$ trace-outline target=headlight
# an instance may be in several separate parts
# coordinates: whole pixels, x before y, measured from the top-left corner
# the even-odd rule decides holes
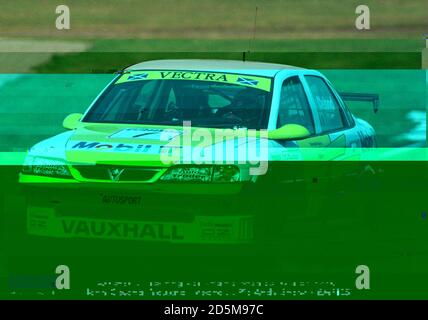
[[[239,182],[240,180],[240,171],[238,167],[231,165],[227,165],[229,166],[215,166],[213,171],[213,182]]]
[[[40,175],[47,176],[62,177],[64,178],[71,177],[71,174],[65,162],[57,159],[39,157],[31,156],[27,156],[22,169],[22,173],[27,174]]]
[[[203,183],[212,182],[240,182],[240,172],[239,168],[233,165],[219,165],[217,166],[178,166],[172,167],[166,171],[164,175],[160,179],[161,181],[176,182],[199,182]]]

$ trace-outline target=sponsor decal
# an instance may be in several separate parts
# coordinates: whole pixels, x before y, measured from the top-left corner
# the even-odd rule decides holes
[[[208,240],[211,239],[226,238],[232,238],[233,236],[233,231],[234,227],[233,224],[229,223],[203,223],[205,224],[201,224],[201,234],[202,238],[204,238]]]
[[[120,222],[97,220],[69,219],[61,219],[62,231],[66,236],[84,237],[119,238],[123,238],[147,240],[183,240],[184,238],[178,226],[173,224]]]
[[[175,71],[168,71],[164,72],[160,72],[161,78],[164,79],[176,79],[195,80],[216,81],[227,82],[227,75],[225,74],[212,73],[202,72],[195,72]]]
[[[161,222],[153,221],[132,221],[71,217],[57,217],[53,208],[29,206],[27,210],[27,229],[29,234],[58,237],[79,238],[117,239],[190,243],[248,243],[254,239],[254,227],[253,216],[233,216],[227,217],[197,216],[192,223]],[[107,203],[129,204],[134,203],[140,203],[141,199],[137,196],[109,195],[105,194],[102,199]]]
[[[142,200],[141,196],[122,195],[108,194],[101,194],[101,201],[103,204],[110,205],[131,206],[138,206],[141,204],[141,200]]]
[[[168,146],[159,145],[143,144],[134,144],[112,143],[90,142],[82,141],[78,141],[72,145],[71,149],[84,150],[108,151],[115,152],[130,152],[152,154],[159,154],[163,148],[172,148]]]
[[[204,81],[208,81],[224,83],[229,83],[234,85],[238,85],[250,87],[270,92],[271,90],[271,79],[266,77],[255,76],[226,73],[195,71],[181,71],[175,70],[173,71],[163,70],[161,71],[135,71],[123,74],[116,82],[115,84],[120,84],[126,82],[130,82],[146,80],[183,80]]]

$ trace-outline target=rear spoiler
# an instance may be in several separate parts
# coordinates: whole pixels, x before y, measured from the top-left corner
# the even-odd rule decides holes
[[[371,102],[373,105],[373,109],[374,113],[377,113],[379,109],[379,95],[377,94],[356,93],[341,92],[339,94],[344,101],[350,101],[367,102]]]

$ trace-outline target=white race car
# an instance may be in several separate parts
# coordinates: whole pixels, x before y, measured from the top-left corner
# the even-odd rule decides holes
[[[40,142],[30,149],[19,180],[27,190],[28,208],[28,231],[33,234],[63,237],[83,237],[155,240],[185,242],[237,242],[252,239],[254,197],[250,196],[245,202],[232,200],[238,195],[258,185],[263,186],[262,196],[271,194],[272,189],[266,186],[275,183],[293,185],[294,190],[302,190],[296,185],[315,182],[308,170],[294,170],[297,160],[315,160],[301,155],[304,150],[318,150],[313,156],[329,161],[343,156],[343,150],[358,148],[370,148],[375,146],[375,131],[367,122],[354,116],[344,103],[344,99],[371,101],[377,106],[377,95],[339,93],[320,72],[284,65],[250,62],[197,60],[163,60],[145,62],[128,67],[115,77],[84,114],[71,114],[64,121],[65,132]],[[122,214],[113,214],[118,209]]]

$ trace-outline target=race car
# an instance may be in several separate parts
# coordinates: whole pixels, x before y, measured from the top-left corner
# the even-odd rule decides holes
[[[19,177],[28,200],[27,227],[30,234],[60,237],[70,237],[147,240],[190,243],[216,243],[245,242],[254,238],[254,213],[271,195],[289,194],[288,209],[305,203],[313,209],[314,191],[330,190],[333,184],[337,186],[343,177],[353,175],[335,168],[332,174],[331,161],[356,155],[348,150],[376,147],[375,131],[368,122],[353,116],[343,99],[378,102],[377,95],[338,93],[327,78],[317,71],[277,64],[218,60],[161,60],[140,63],[123,69],[100,94],[84,114],[75,113],[66,117],[63,124],[67,131],[38,143],[30,149]]]

